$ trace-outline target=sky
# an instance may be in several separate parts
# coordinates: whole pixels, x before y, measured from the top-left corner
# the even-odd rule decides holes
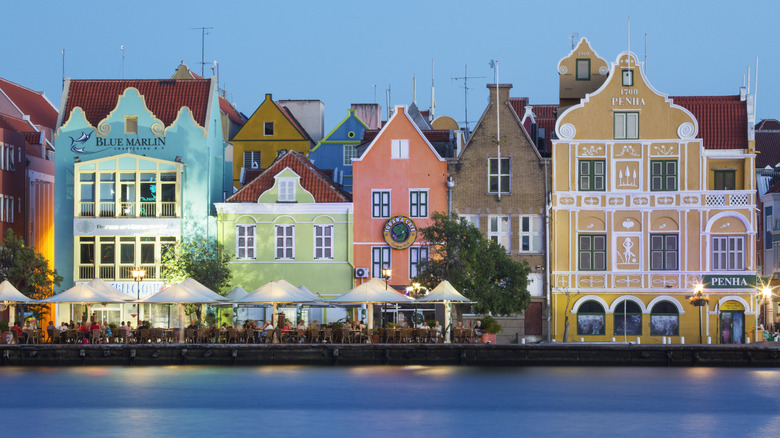
[[[239,110],[249,117],[270,92],[275,100],[308,99],[325,102],[325,134],[346,116],[351,103],[378,102],[386,115],[388,88],[391,106],[413,102],[413,77],[417,77],[417,106],[429,109],[433,74],[437,117],[444,114],[473,127],[487,105],[488,91],[485,86],[495,80],[490,60],[498,60],[499,82],[512,84],[511,97],[529,97],[532,105],[558,103],[557,62],[571,52],[571,34],[589,38],[592,48],[610,63],[629,46],[643,60],[647,46],[647,78],[658,91],[671,95],[737,95],[750,68],[751,93],[755,90],[758,58],[757,120],[780,117],[779,83],[774,73],[780,70],[778,47],[780,2],[770,1],[546,1],[464,1],[460,0],[324,1],[159,1],[110,2],[104,1],[0,0],[4,19],[0,31],[0,77],[44,93],[58,108],[62,99],[63,51],[65,76],[76,79],[169,78],[182,61],[200,75],[202,54],[202,27],[209,27],[205,40],[205,76],[217,75],[212,63],[217,60],[220,86]],[[466,105],[465,76],[469,76]]]

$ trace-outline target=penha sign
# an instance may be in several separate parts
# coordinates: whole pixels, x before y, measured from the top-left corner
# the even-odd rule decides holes
[[[752,289],[756,288],[757,282],[757,277],[754,275],[707,275],[703,276],[703,283],[706,289]]]

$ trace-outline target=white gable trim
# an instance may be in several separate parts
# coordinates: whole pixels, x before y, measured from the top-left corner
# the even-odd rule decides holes
[[[403,105],[396,105],[394,113],[390,119],[380,131],[365,151],[360,157],[351,159],[353,162],[360,161],[368,154],[376,143],[383,135],[388,127],[394,122],[395,118],[399,116],[402,113],[417,132],[419,136],[425,143],[433,153],[438,160],[443,162],[447,160],[441,157],[414,122],[408,115],[407,106]]]

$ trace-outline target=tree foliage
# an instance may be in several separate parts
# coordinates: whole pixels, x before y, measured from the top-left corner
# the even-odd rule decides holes
[[[178,283],[188,278],[192,278],[212,290],[221,294],[226,293],[224,289],[231,285],[232,275],[227,263],[232,259],[232,254],[214,239],[197,238],[187,241],[183,241],[178,243],[163,254],[163,261],[162,274],[168,283]]]
[[[507,255],[504,247],[484,237],[478,229],[472,225],[459,220],[455,213],[450,217],[438,212],[432,216],[433,222],[429,227],[421,229],[420,233],[430,244],[430,257],[421,263],[419,272],[415,280],[430,289],[436,286],[443,280],[447,280],[465,296],[476,302],[474,306],[478,312],[504,315],[522,312],[527,308],[530,301],[530,295],[527,290],[530,268],[526,262],[516,262]]]
[[[0,281],[8,280],[14,287],[27,297],[38,300],[52,296],[54,286],[59,286],[63,279],[56,270],[50,267],[46,259],[32,247],[26,246],[22,238],[9,229],[0,247]],[[28,306],[40,318],[40,313],[46,306],[33,304]]]

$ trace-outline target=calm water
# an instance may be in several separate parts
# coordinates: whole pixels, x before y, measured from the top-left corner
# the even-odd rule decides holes
[[[479,368],[455,367],[198,367],[176,367],[0,368],[0,429],[3,436],[224,436],[227,432],[248,433],[255,437],[384,436],[410,437],[465,436],[484,438],[506,433],[503,437],[544,436],[555,433],[583,436],[773,436],[780,428],[780,371],[748,369],[664,368]]]

